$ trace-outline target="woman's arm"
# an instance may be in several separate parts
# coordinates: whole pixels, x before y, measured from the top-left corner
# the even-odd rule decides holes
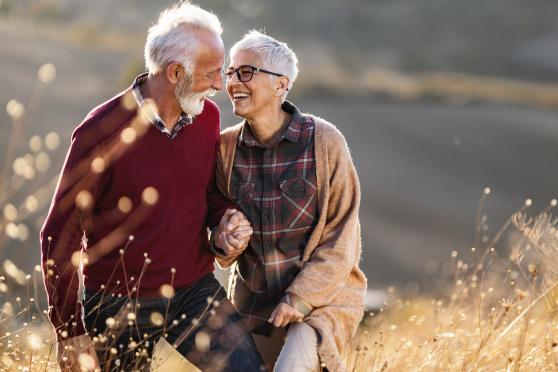
[[[324,191],[329,192],[327,204],[326,221],[318,246],[313,251],[309,260],[305,262],[300,272],[286,291],[287,295],[294,300],[294,304],[300,304],[312,308],[320,307],[330,303],[344,286],[350,273],[360,256],[360,230],[358,216],[361,195],[357,173],[352,161],[347,144],[342,134],[333,127],[328,127],[326,135],[326,146],[327,156],[326,169],[320,170],[329,174],[329,188]]]

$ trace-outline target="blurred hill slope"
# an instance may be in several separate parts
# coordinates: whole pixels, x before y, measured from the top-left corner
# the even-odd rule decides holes
[[[209,0],[202,5],[215,11],[223,21],[225,42],[228,47],[250,28],[264,28],[272,35],[288,41],[301,58],[301,75],[291,97],[302,109],[322,116],[338,125],[346,135],[360,174],[363,191],[362,219],[365,248],[363,266],[373,285],[424,279],[424,265],[447,258],[452,249],[469,249],[473,241],[476,205],[484,186],[492,186],[494,194],[487,211],[494,229],[530,196],[538,207],[549,202],[558,188],[554,162],[558,155],[557,112],[494,104],[471,104],[466,100],[405,102],[385,102],[359,89],[358,85],[380,68],[407,74],[441,71],[542,82],[558,81],[558,25],[555,20],[558,9],[557,1],[499,0],[469,4],[454,0],[392,1],[259,1],[243,0],[226,3]],[[89,110],[130,84],[133,75],[143,70],[142,51],[147,28],[168,1],[131,0],[86,2],[75,0],[0,0],[0,108],[13,98],[27,104],[32,96],[38,104],[27,108],[24,127],[26,136],[57,130],[63,140],[62,149],[67,148],[70,133]],[[0,261],[8,256],[28,270],[38,262],[37,230],[47,209],[43,208],[27,222],[33,228],[24,249],[20,242],[11,242],[7,250],[0,252]],[[56,66],[57,78],[46,88],[37,84],[37,68],[48,61]],[[10,122],[3,109],[0,114],[0,164],[10,135]],[[236,122],[225,94],[215,96],[223,112],[223,126]],[[52,158],[48,177],[54,177],[61,167],[64,149]],[[385,75],[390,84],[398,84],[397,75]],[[341,87],[339,92],[330,92],[330,86]],[[15,203],[22,201],[24,194],[15,196]]]
[[[365,71],[373,64],[407,72],[428,71],[449,71],[543,81],[558,78],[558,25],[556,21],[558,2],[550,0],[531,0],[528,4],[521,0],[497,0],[471,3],[458,0],[426,0],[418,2],[411,0],[306,0],[302,2],[293,0],[270,1],[244,0],[225,2],[218,0],[207,0],[200,3],[220,16],[225,29],[224,38],[228,47],[250,28],[264,29],[275,37],[286,40],[302,55],[303,68],[310,72],[326,59],[348,75]],[[90,2],[75,0],[3,0],[0,9],[5,16],[37,22],[54,24],[88,32],[90,37],[95,33],[109,33],[124,40],[120,48],[128,44],[127,50],[139,52],[148,26],[170,1],[126,0],[117,1],[101,0]]]

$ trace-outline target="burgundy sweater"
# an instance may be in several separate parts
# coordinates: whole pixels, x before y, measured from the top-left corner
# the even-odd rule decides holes
[[[175,288],[189,286],[214,270],[214,255],[209,251],[207,229],[216,226],[225,210],[233,207],[216,189],[214,179],[215,162],[219,138],[219,110],[213,102],[206,100],[204,110],[172,140],[150,123],[139,119],[135,103],[128,89],[93,110],[75,130],[49,212],[41,232],[42,264],[49,305],[49,318],[57,330],[58,338],[75,336],[85,332],[81,319],[81,305],[78,298],[79,284],[77,272],[80,259],[79,252],[83,247],[88,261],[83,268],[85,287],[92,290],[104,290],[107,295],[114,294],[147,296],[157,294],[163,284],[170,284]]]

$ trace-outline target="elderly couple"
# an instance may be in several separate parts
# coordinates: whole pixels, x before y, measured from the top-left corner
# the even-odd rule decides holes
[[[131,87],[94,109],[75,130],[48,216],[41,232],[42,264],[49,305],[48,315],[55,328],[58,344],[58,360],[63,370],[149,370],[154,344],[164,337],[190,362],[203,371],[294,371],[345,370],[341,355],[362,317],[366,280],[359,267],[361,248],[358,216],[360,197],[359,183],[345,139],[335,126],[318,117],[304,113],[285,99],[298,74],[297,57],[287,45],[257,31],[249,32],[231,48],[223,82],[224,49],[218,17],[186,1],[164,11],[149,30],[145,47],[146,73],[137,77]],[[207,98],[225,87],[236,115],[245,121],[220,133],[219,108]],[[215,258],[221,267],[234,266],[228,295],[213,275]],[[84,277],[84,298],[79,295],[79,271]]]

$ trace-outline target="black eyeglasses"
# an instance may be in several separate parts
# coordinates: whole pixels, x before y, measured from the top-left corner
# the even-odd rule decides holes
[[[285,76],[282,74],[276,73],[250,65],[242,65],[235,69],[229,69],[226,73],[226,79],[228,83],[232,78],[233,74],[235,74],[240,82],[247,82],[251,80],[255,72],[261,72],[269,74],[276,76]]]

